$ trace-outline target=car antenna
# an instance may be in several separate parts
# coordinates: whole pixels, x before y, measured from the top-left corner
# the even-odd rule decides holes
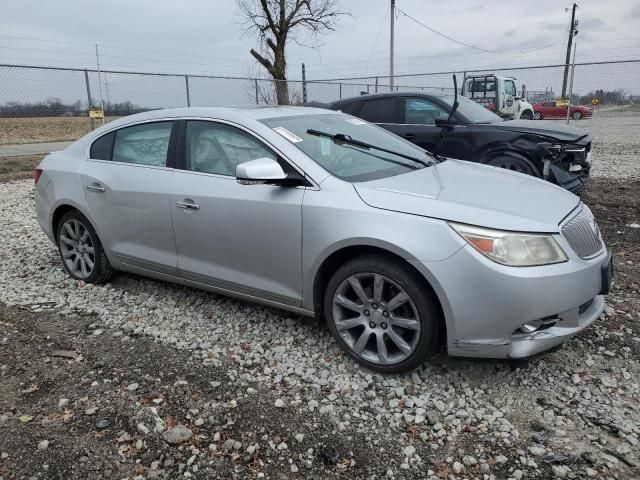
[[[451,120],[454,114],[457,110],[459,105],[458,100],[457,78],[455,74],[453,74],[454,92],[454,101],[445,124],[442,128],[437,138],[434,150],[432,153],[435,158],[441,161],[445,160],[444,156],[440,155],[439,151],[445,138],[447,133],[452,129]]]

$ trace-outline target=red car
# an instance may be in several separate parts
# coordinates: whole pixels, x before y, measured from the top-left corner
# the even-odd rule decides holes
[[[567,105],[557,105],[555,101],[550,101],[548,102],[542,102],[533,105],[535,119],[543,119],[566,118],[567,114]],[[571,105],[570,116],[577,121],[578,119],[591,117],[593,110],[589,107],[578,105]]]

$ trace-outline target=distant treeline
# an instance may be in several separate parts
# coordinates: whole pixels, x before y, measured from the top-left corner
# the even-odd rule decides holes
[[[86,104],[78,100],[72,104],[67,104],[56,98],[36,103],[10,102],[0,105],[0,117],[10,118],[23,117],[77,117],[88,116],[88,110]],[[128,101],[119,103],[111,102],[105,103],[104,107],[106,116],[123,116],[141,112],[147,110],[136,105]]]

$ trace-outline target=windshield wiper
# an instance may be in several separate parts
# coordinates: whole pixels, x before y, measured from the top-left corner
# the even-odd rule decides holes
[[[305,133],[312,135],[328,138],[335,141],[367,149],[373,149],[401,157],[412,161],[427,167],[431,165],[430,163],[415,157],[381,147],[354,139],[350,136],[342,133],[332,134],[313,129],[308,129]],[[397,162],[391,159],[385,159],[387,161],[401,165],[406,165],[399,162]]]

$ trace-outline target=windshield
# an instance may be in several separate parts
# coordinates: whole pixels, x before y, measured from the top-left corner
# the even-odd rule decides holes
[[[307,133],[307,129],[332,135],[342,134],[351,139],[413,157],[431,165],[437,163],[424,150],[382,129],[363,120],[344,114],[316,114],[264,119],[262,122],[284,137],[334,176],[350,182],[368,181],[397,175],[424,168],[422,164],[392,153],[383,152],[376,149],[357,146],[322,136]]]
[[[458,96],[458,104],[459,102],[458,112],[462,115],[469,121],[474,124],[485,123],[491,123],[502,122],[503,119],[486,108],[472,100],[462,96]],[[454,95],[438,97],[450,107],[453,105],[454,99]]]

